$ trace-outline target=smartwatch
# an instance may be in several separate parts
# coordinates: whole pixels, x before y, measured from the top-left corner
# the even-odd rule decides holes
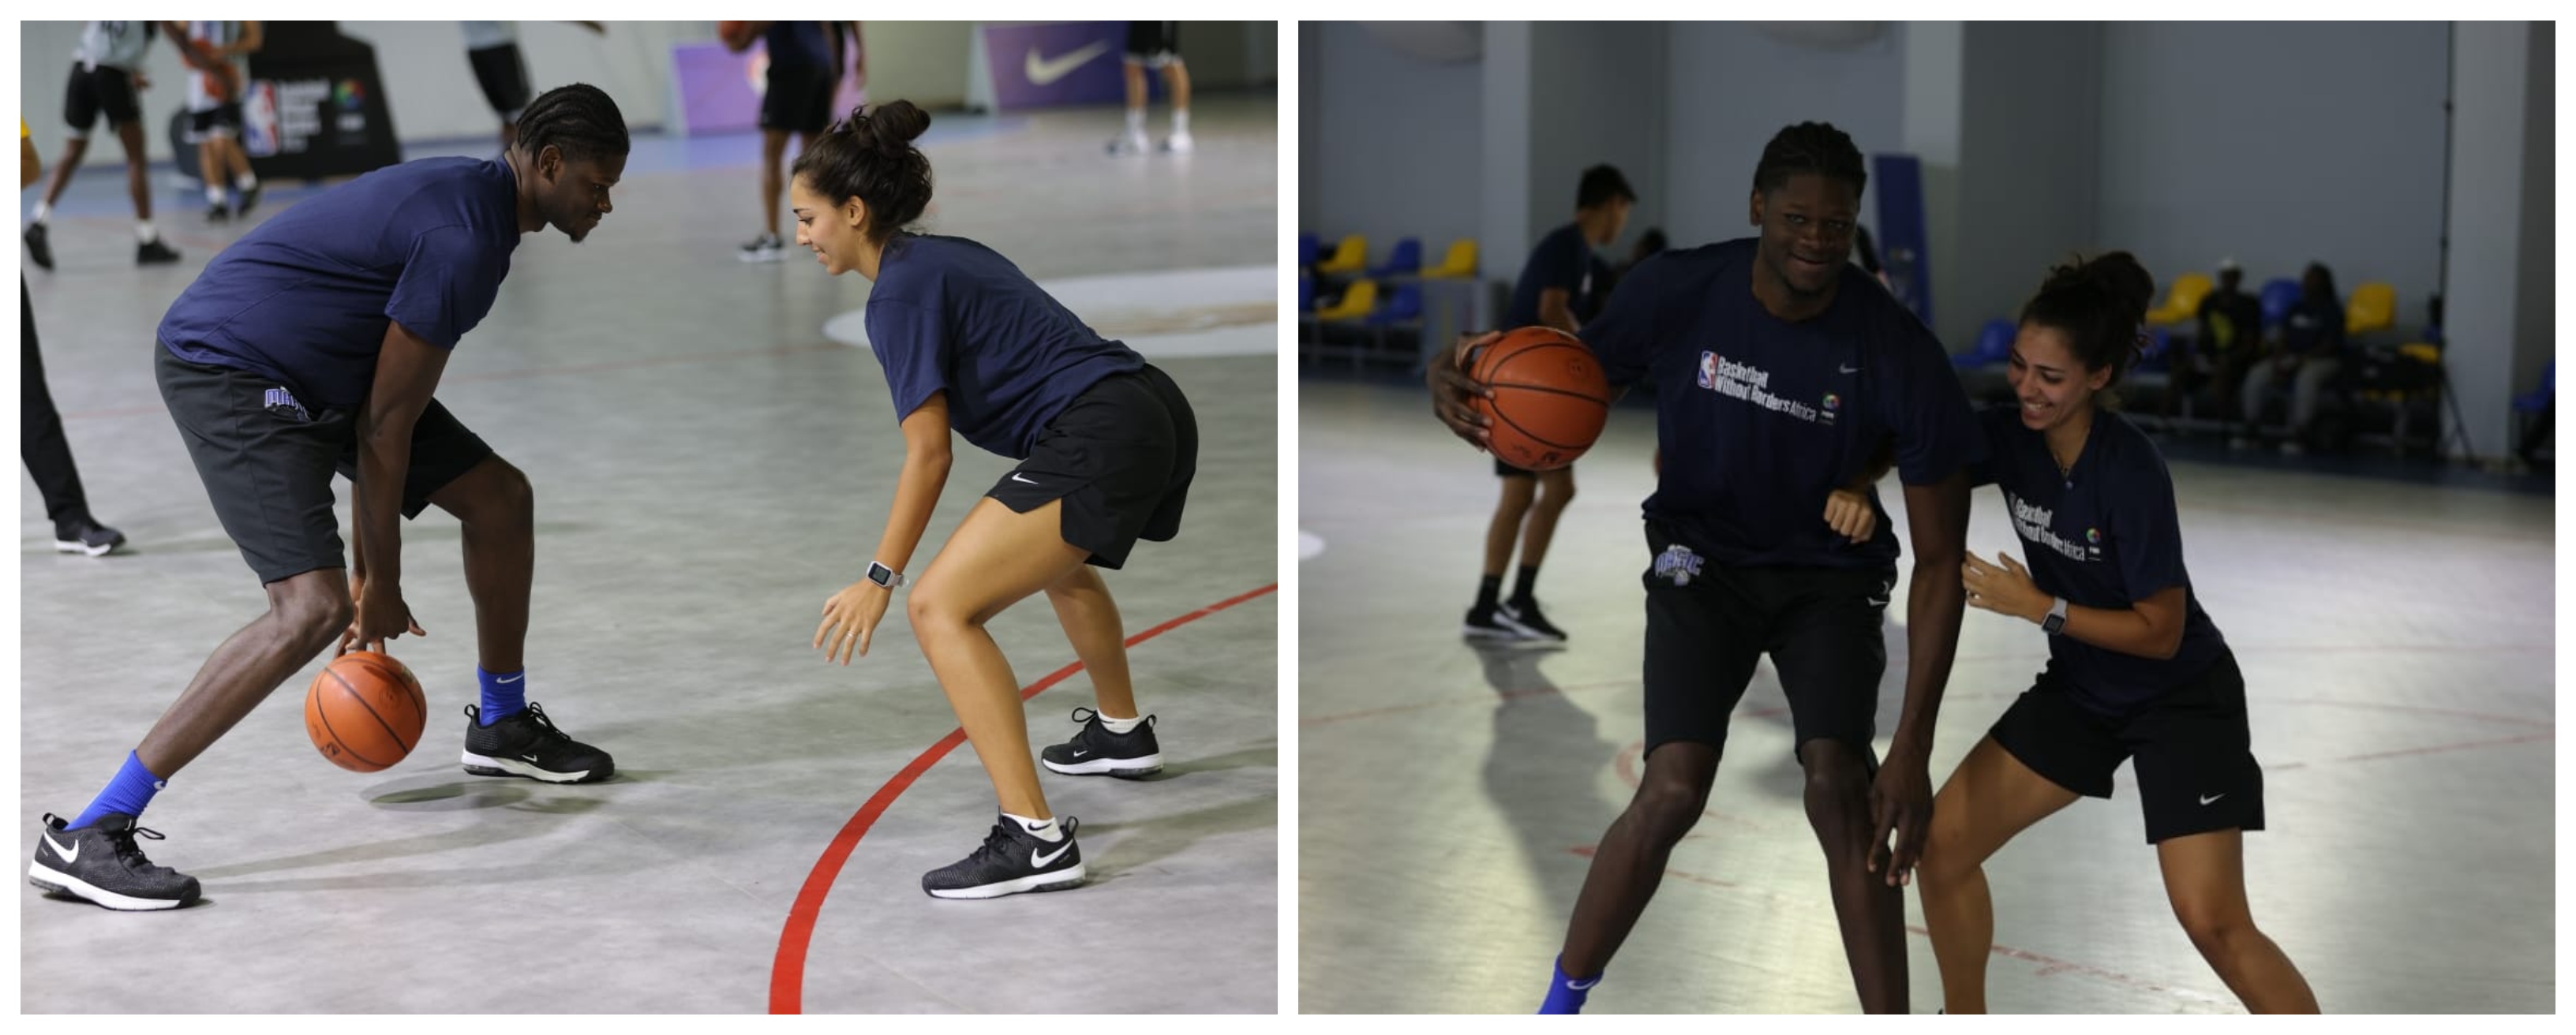
[[[2044,633],[2052,636],[2061,634],[2067,619],[2068,600],[2059,596],[2054,601],[2050,610],[2041,623]]]
[[[881,563],[871,560],[865,576],[868,581],[888,590],[893,590],[906,584],[905,576]]]

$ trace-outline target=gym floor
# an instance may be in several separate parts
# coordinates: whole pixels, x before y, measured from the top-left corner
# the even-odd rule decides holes
[[[1132,637],[1179,620],[1131,652],[1140,703],[1157,716],[1168,769],[1145,782],[1046,776],[1052,807],[1079,819],[1091,884],[1074,892],[959,903],[926,898],[918,877],[978,846],[997,810],[971,747],[935,753],[956,721],[898,613],[858,664],[831,667],[808,645],[824,599],[856,578],[884,521],[902,446],[880,370],[854,329],[868,283],[827,277],[800,248],[778,265],[743,265],[734,248],[758,232],[754,136],[638,140],[611,217],[578,249],[555,233],[525,238],[495,310],[458,350],[438,397],[533,479],[540,507],[529,691],[567,731],[616,755],[618,778],[588,787],[478,778],[458,770],[461,708],[475,699],[473,634],[454,521],[436,510],[407,526],[407,598],[430,635],[394,645],[427,686],[432,722],[417,752],[382,774],[348,774],[320,758],[301,727],[302,698],[319,658],[173,781],[143,818],[152,859],[201,878],[207,901],[169,914],[119,914],[21,889],[21,1004],[26,1011],[243,1012],[1273,1011],[1277,1008],[1276,109],[1271,97],[1206,97],[1196,108],[1197,154],[1113,160],[1102,153],[1122,117],[1116,107],[999,118],[940,114],[923,142],[938,177],[927,229],[993,245],[1107,335],[1126,339],[1172,374],[1200,414],[1203,451],[1180,538],[1140,549],[1109,581]],[[131,548],[104,559],[58,556],[34,485],[21,475],[21,826],[30,853],[41,814],[77,812],[218,644],[265,606],[257,583],[221,530],[157,394],[147,351],[165,306],[243,225],[216,226],[156,168],[160,224],[185,261],[138,270],[119,167],[80,175],[52,221],[56,271],[26,270],[50,379],[96,515],[129,534]],[[1036,686],[1074,659],[1046,605],[1025,601],[992,624],[1021,684]],[[925,560],[1008,462],[963,445],[919,559]],[[1030,702],[1032,741],[1062,740],[1089,687],[1077,673]],[[310,191],[273,183],[259,219]]]
[[[1459,639],[1497,489],[1489,461],[1439,427],[1418,384],[1306,379],[1300,381],[1300,1009],[1310,1012],[1529,1012],[1538,1006],[1594,847],[1636,789],[1642,744],[1639,502],[1651,492],[1652,412],[1623,407],[1576,471],[1580,487],[1545,560],[1537,597],[1571,642],[1560,650],[1476,649]],[[2554,1001],[2554,500],[2545,493],[2326,474],[2200,448],[2194,461],[2169,452],[2195,589],[2236,652],[2248,682],[2254,750],[2265,767],[2268,830],[2246,836],[2253,919],[2298,963],[2327,1012],[2550,1012]],[[1586,1008],[1603,1013],[1856,1011],[1775,670],[1765,661],[1739,710],[1706,814],[1674,853],[1658,893]],[[2138,810],[2134,776],[2123,766],[2112,801],[2085,799],[2025,832],[1985,866],[1997,910],[1988,1006],[2004,1013],[2210,1013],[2242,1010],[2173,920]],[[1936,787],[2040,668],[2047,646],[2033,627],[1974,609],[1966,617],[1930,763]],[[1903,693],[1905,585],[1884,629],[1891,662],[1881,687],[1880,737],[1893,730]],[[1928,1014],[1941,1005],[1937,973],[1909,891],[1911,1009]],[[1969,549],[2020,554],[1995,490],[1976,493]],[[1902,499],[1890,478],[1881,493],[1903,529]]]

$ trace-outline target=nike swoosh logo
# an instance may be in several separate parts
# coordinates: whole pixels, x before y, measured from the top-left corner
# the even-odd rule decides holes
[[[78,844],[68,848],[60,842],[53,839],[49,834],[44,834],[44,839],[63,860],[67,864],[76,863],[79,852]]]
[[[1844,365],[1838,367],[1839,373],[1846,374],[1857,373],[1859,368],[1855,366]]]
[[[1026,478],[1017,472],[1015,472],[1010,476],[1012,480],[1031,485],[1040,484],[1032,480]]]
[[[524,673],[519,675],[506,678],[495,679],[495,683],[506,684],[518,682],[524,679]]]
[[[2204,806],[2212,803],[2224,797],[2226,792],[2219,793],[2221,794],[2204,796],[2199,799],[2199,803]]]
[[[1034,46],[1025,53],[1024,72],[1028,80],[1035,86],[1049,85],[1065,77],[1083,65],[1107,52],[1109,45],[1106,41],[1096,41],[1083,47],[1051,59],[1043,58]]]
[[[1090,753],[1084,749],[1077,749],[1072,752],[1073,757],[1080,758]]]
[[[1051,853],[1041,852],[1033,850],[1032,857],[1034,866],[1041,869],[1053,863],[1056,859],[1060,858],[1074,846],[1069,836],[1064,843]]]
[[[1578,991],[1586,991],[1600,983],[1601,978],[1597,977],[1587,981],[1567,980],[1566,987],[1571,990]]]

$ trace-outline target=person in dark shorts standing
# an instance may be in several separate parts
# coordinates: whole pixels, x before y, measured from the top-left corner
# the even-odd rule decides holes
[[[56,408],[46,383],[30,295],[22,274],[22,461],[38,488],[55,531],[56,551],[103,557],[125,542],[124,534],[95,520],[89,512],[85,493]],[[22,119],[22,190],[42,177],[41,162]]]
[[[1487,530],[1479,592],[1463,622],[1462,633],[1468,640],[1562,642],[1568,635],[1545,617],[1534,597],[1535,581],[1559,519],[1576,492],[1572,465],[1542,472],[1523,469],[1496,458],[1492,463],[1502,491]],[[1596,254],[1621,234],[1636,199],[1633,190],[1616,167],[1601,165],[1586,170],[1579,181],[1575,220],[1543,236],[1521,269],[1503,327],[1547,326],[1579,336],[1583,323],[1595,315],[1611,281],[1609,267]],[[1501,596],[1502,578],[1510,566],[1516,540],[1520,548],[1520,561],[1510,597]]]
[[[1748,213],[1759,237],[1661,253],[1636,267],[1584,334],[1612,385],[1651,385],[1663,458],[1656,493],[1644,502],[1646,540],[1644,665],[1645,769],[1637,792],[1594,856],[1541,1012],[1577,1012],[1657,888],[1669,854],[1705,809],[1734,709],[1764,653],[1772,657],[1791,708],[1806,811],[1821,848],[1847,960],[1864,1010],[1905,1013],[1908,990],[1902,892],[1930,815],[1929,747],[1964,608],[1957,580],[1969,504],[1965,467],[1979,457],[1974,421],[1945,349],[1919,321],[1847,260],[1867,171],[1851,138],[1828,124],[1785,127],[1765,148],[1754,175]],[[1884,766],[1871,747],[1886,653],[1881,631],[1901,551],[1865,475],[1884,452],[1903,480],[1913,553],[1904,707]],[[1466,403],[1479,390],[1460,372],[1492,335],[1463,340],[1435,383],[1435,411],[1456,434],[1479,443],[1489,431]]]
[[[867,336],[887,378],[906,449],[887,522],[863,577],[827,601],[813,643],[833,661],[864,655],[896,589],[911,585],[906,612],[916,638],[996,790],[1001,815],[984,844],[963,860],[925,874],[922,888],[936,898],[982,898],[1075,886],[1087,873],[1075,839],[1078,821],[1050,813],[1032,761],[1018,684],[985,624],[1008,607],[1043,590],[1094,685],[1097,708],[1074,710],[1079,732],[1043,753],[1047,769],[1069,775],[1143,776],[1163,766],[1153,723],[1135,704],[1119,611],[1096,569],[1123,567],[1135,542],[1174,539],[1196,465],[1197,427],[1191,406],[1173,380],[1121,342],[1103,339],[1003,257],[975,241],[906,231],[931,200],[931,168],[911,142],[929,126],[929,116],[907,101],[855,111],[796,159],[791,193],[798,239],[832,275],[854,270],[874,284],[866,309]],[[948,480],[952,431],[989,452],[1020,461],[973,508],[917,578],[904,575]]]
[[[236,215],[247,216],[259,200],[261,186],[240,140],[244,125],[241,100],[249,78],[245,56],[262,48],[263,30],[260,21],[195,21],[163,23],[193,74],[189,78],[187,109],[191,116],[189,139],[198,145],[197,157],[208,205],[207,217],[210,222],[226,222]]]
[[[575,84],[540,95],[521,118],[517,146],[502,159],[430,158],[378,169],[294,205],[225,248],[171,306],[159,327],[153,356],[161,392],[225,530],[264,585],[269,610],[218,647],[94,801],[70,821],[47,814],[29,873],[31,883],[118,910],[172,909],[198,899],[199,881],[147,860],[135,837],[158,838],[135,823],[155,793],[324,648],[373,649],[402,634],[427,635],[405,604],[399,521],[436,505],[462,522],[466,582],[474,601],[481,704],[468,706],[462,763],[468,773],[565,783],[601,781],[615,771],[609,755],[563,734],[527,695],[524,653],[533,567],[533,498],[528,479],[431,397],[452,349],[488,314],[522,236],[552,226],[581,242],[608,212],[630,145],[617,105],[598,88]],[[354,481],[354,565],[348,565],[334,512],[334,472]]]
[[[1159,148],[1166,153],[1185,154],[1194,150],[1189,117],[1191,86],[1186,64],[1180,53],[1178,21],[1135,21],[1129,23],[1122,59],[1126,96],[1125,126],[1121,135],[1110,142],[1108,149],[1113,156],[1140,156],[1151,150],[1145,130],[1148,95],[1147,70],[1160,69],[1172,106],[1172,131]]]
[[[1920,871],[1920,894],[1949,1013],[1983,1012],[1994,910],[1981,864],[2020,832],[2084,796],[2110,798],[2116,768],[2134,758],[2147,842],[2156,848],[2171,909],[2205,960],[2253,1012],[2318,1012],[2315,996],[2289,957],[2253,924],[2244,877],[2243,833],[2265,827],[2262,770],[2251,751],[2244,680],[2227,643],[2196,597],[2186,566],[2172,478],[2151,439],[2103,403],[2135,356],[2154,285],[2129,253],[2113,252],[2076,265],[2057,267],[2022,311],[2007,374],[2019,403],[1980,414],[1990,458],[1971,477],[1998,485],[2030,564],[2002,554],[1995,563],[1969,553],[1961,578],[1970,606],[2034,623],[2048,636],[2050,659],[2035,681],[1966,755],[1939,793]]]
[[[504,152],[515,142],[516,122],[531,98],[530,76],[518,42],[518,23],[511,21],[463,21],[459,23],[465,38],[469,63],[481,92],[501,121],[500,138]],[[604,37],[604,24],[594,21],[572,22]]]
[[[66,89],[65,120],[69,128],[64,150],[23,235],[31,260],[42,269],[54,268],[48,232],[49,216],[85,155],[91,130],[103,114],[126,156],[128,190],[137,216],[137,265],[175,263],[180,254],[163,242],[152,222],[151,192],[148,182],[146,140],[137,93],[150,84],[142,72],[143,57],[158,28],[155,22],[93,21],[85,24]]]
[[[812,21],[752,22],[752,32],[736,50],[747,50],[751,39],[763,40],[768,63],[758,122],[762,135],[760,194],[763,217],[763,232],[738,250],[744,262],[776,262],[783,256],[784,244],[779,236],[785,150],[792,134],[801,154],[831,122],[831,109],[842,63],[843,35],[851,23]]]

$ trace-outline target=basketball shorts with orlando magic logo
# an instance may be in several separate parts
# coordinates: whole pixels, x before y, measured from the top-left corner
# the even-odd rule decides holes
[[[1724,746],[1732,712],[1743,697],[1761,655],[1770,654],[1786,691],[1798,746],[1819,739],[1850,743],[1869,757],[1881,679],[1887,665],[1881,625],[1896,576],[1892,565],[1857,568],[1724,566],[1676,539],[1664,525],[1649,520],[1646,535],[1653,559],[1643,577],[1647,597],[1644,678],[1647,753],[1672,740]]]

